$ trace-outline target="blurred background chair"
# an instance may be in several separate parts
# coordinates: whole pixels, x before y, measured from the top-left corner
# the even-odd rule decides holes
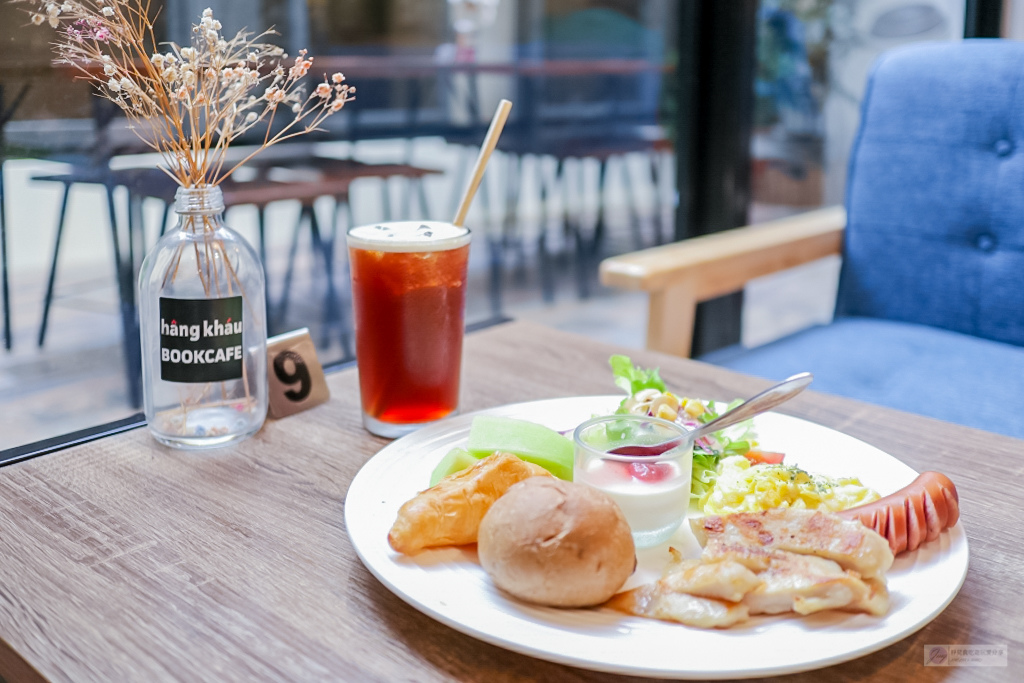
[[[610,162],[632,153],[655,154],[665,149],[665,139],[657,124],[664,59],[663,36],[615,10],[595,7],[545,19],[541,39],[519,46],[513,73],[515,106],[497,148],[507,155],[506,196],[495,198],[505,203],[504,222],[486,235],[491,269],[492,308],[499,313],[504,267],[511,255],[522,265],[528,250],[537,254],[543,296],[548,302],[554,299],[556,271],[573,263],[579,297],[588,297],[598,257],[607,234],[600,198],[597,215],[588,225],[581,215],[567,212],[563,219],[547,225],[549,199],[567,188],[566,162],[591,158],[598,163],[598,198],[601,194]],[[516,211],[526,166],[523,161],[531,156],[538,161],[536,183],[539,188],[542,218],[535,234],[523,229]],[[452,131],[445,140],[475,149],[483,132]],[[633,249],[646,245],[635,220],[632,225]],[[484,188],[477,199],[488,216],[492,199]],[[664,239],[658,232],[651,239],[655,244]],[[623,168],[625,182],[630,182],[629,169]],[[469,111],[479,113],[479,106],[473,104]],[[554,168],[545,165],[543,160],[553,160]],[[464,168],[469,162],[471,154],[461,162]]]
[[[844,256],[834,321],[753,349],[733,347],[706,354],[702,360],[760,376],[779,378],[804,370],[816,374],[815,389],[1023,438],[1024,419],[1017,407],[1024,396],[1024,170],[1024,43],[996,40],[968,40],[961,43],[916,45],[886,53],[873,68],[863,106],[861,127],[850,158],[846,211],[837,207],[610,259],[601,265],[604,283],[651,292],[647,346],[684,356],[689,352],[695,303],[742,288],[750,279],[834,253]]]
[[[51,262],[43,304],[43,309],[37,342],[39,347],[43,346],[47,332],[51,307],[55,296],[55,288],[60,249],[66,222],[69,197],[75,185],[101,185],[105,189],[108,225],[111,232],[115,277],[119,298],[118,310],[122,329],[122,341],[128,389],[129,404],[133,407],[141,407],[141,351],[139,345],[137,311],[135,306],[134,247],[130,226],[123,234],[119,226],[115,201],[115,190],[127,182],[125,175],[110,168],[110,161],[115,155],[145,153],[151,151],[129,131],[116,131],[113,122],[123,120],[119,108],[110,101],[98,97],[93,100],[92,109],[96,137],[92,149],[85,153],[55,158],[70,165],[70,170],[64,173],[34,176],[32,180],[61,183],[62,191]]]
[[[526,61],[517,86],[522,117],[516,120],[510,135],[504,136],[498,148],[520,157],[532,155],[555,159],[554,182],[566,182],[565,167],[568,160],[595,159],[598,163],[598,197],[602,195],[610,162],[632,153],[652,154],[664,137],[657,125],[664,54],[663,36],[613,9],[592,8],[546,19],[542,44],[521,46],[521,57]],[[591,225],[586,225],[582,215],[568,213],[563,228],[565,245],[574,258],[579,297],[588,297],[600,252],[607,236],[603,201]],[[553,299],[554,283],[552,243],[561,241],[542,224],[536,240],[545,299]],[[633,249],[646,246],[635,221],[630,222]],[[533,72],[528,64],[531,59],[545,59],[552,67]],[[547,198],[553,191],[542,177],[543,198]],[[630,175],[624,166],[624,178],[628,186]],[[557,69],[559,63],[565,64],[564,72]]]

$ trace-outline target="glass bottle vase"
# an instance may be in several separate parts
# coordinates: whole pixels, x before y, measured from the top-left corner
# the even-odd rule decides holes
[[[176,195],[177,226],[163,236],[144,259],[139,280],[140,327],[142,351],[144,408],[149,428],[158,441],[177,448],[197,449],[223,446],[255,434],[263,424],[267,410],[266,343],[267,338],[264,271],[260,259],[248,241],[223,223],[224,202],[219,187],[179,188]]]

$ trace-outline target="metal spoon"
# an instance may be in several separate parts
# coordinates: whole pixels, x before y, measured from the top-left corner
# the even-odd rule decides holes
[[[764,391],[759,393],[732,409],[720,415],[715,419],[702,425],[691,432],[691,439],[695,440],[767,411],[791,399],[805,389],[813,381],[813,375],[807,371],[790,377]]]
[[[698,439],[767,411],[789,400],[805,389],[813,380],[812,373],[804,372],[792,376],[756,395],[711,421],[688,432],[685,437],[672,439],[655,445],[626,445],[607,451],[612,455],[656,457],[676,447],[691,445]]]

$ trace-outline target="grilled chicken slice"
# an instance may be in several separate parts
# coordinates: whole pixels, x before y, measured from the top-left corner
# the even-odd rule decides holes
[[[839,609],[874,612],[881,606],[878,596],[872,601],[872,588],[854,572],[842,569],[837,563],[824,558],[781,551],[774,551],[771,556],[769,567],[757,576],[763,583],[743,597],[743,603],[748,606],[750,614],[777,614],[792,611],[805,615],[829,609]]]
[[[632,615],[677,622],[685,625],[703,628],[726,628],[746,620],[748,616],[748,609],[743,603],[731,603],[711,598],[701,597],[674,591],[665,586],[661,580],[614,596],[604,605],[612,609]]]
[[[760,579],[749,569],[739,562],[727,559],[719,562],[709,562],[683,559],[680,553],[674,548],[670,548],[673,559],[666,569],[659,583],[665,589],[700,597],[713,598],[730,602],[738,602],[750,591],[761,583]]]
[[[701,558],[701,562],[732,562],[737,563],[756,573],[766,570],[769,566],[773,551],[764,548],[759,546],[753,547],[744,543],[732,543],[720,539],[708,543],[704,548]]]
[[[747,619],[749,615],[794,612],[805,615],[831,609],[861,612],[882,616],[890,609],[884,574],[894,560],[887,541],[858,522],[848,522],[829,512],[788,508],[756,513],[741,513],[690,521],[704,549],[700,560],[686,560],[673,548],[672,559],[659,581],[614,596],[605,606],[633,615],[678,622],[689,626],[726,628]]]
[[[883,616],[888,612],[890,603],[888,590],[884,580],[876,578],[862,579],[868,587],[870,591],[869,595],[861,601],[852,604],[842,609],[849,611],[864,612],[876,616]]]
[[[712,516],[691,520],[691,525],[697,538],[705,548],[704,558],[726,557],[740,547],[759,548],[769,551],[781,550],[833,560],[845,569],[850,569],[867,578],[880,577],[892,566],[894,556],[885,539],[859,522],[845,519],[826,511],[789,508],[777,508],[759,512]]]

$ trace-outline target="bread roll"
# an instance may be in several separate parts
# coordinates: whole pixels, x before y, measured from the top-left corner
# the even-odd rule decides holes
[[[617,504],[608,495],[584,485],[546,477],[534,477],[517,483],[492,505],[480,524],[478,540],[478,552],[481,563],[498,587],[525,601],[556,607],[585,607],[603,603],[615,593],[632,573],[636,564],[634,544],[629,526]]]

